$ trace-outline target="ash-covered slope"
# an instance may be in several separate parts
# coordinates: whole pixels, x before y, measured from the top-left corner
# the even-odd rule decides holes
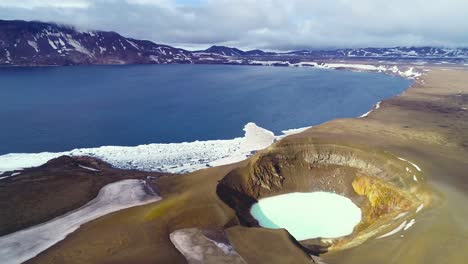
[[[91,64],[137,64],[156,63],[160,64],[167,63],[191,63],[191,53],[185,50],[157,44],[149,41],[126,38],[114,32],[97,31],[81,32],[71,27],[39,22],[13,21],[0,20],[0,65],[68,65]]]

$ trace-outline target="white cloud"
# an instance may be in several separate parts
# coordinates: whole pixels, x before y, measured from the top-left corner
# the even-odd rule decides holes
[[[170,0],[126,0],[126,2],[132,4],[149,5],[166,5],[171,4],[174,2]]]
[[[15,8],[29,9],[42,8],[87,8],[92,4],[86,0],[18,0],[20,1],[12,0],[0,0],[0,7]]]
[[[63,1],[40,1],[26,0],[19,4],[7,4],[0,0],[0,17],[10,19],[44,20],[48,21],[53,17],[57,22],[69,23],[88,28],[117,31],[127,36],[149,39],[159,43],[178,44],[185,46],[194,46],[216,44],[228,44],[233,46],[284,50],[325,47],[388,46],[406,45],[468,46],[468,1],[464,0],[392,0],[333,0],[323,1],[301,0],[200,0],[95,0],[89,3],[85,0]],[[65,8],[66,3],[71,8]],[[56,7],[63,8],[56,11]],[[33,9],[33,6],[42,8]],[[29,11],[25,9],[29,5]]]

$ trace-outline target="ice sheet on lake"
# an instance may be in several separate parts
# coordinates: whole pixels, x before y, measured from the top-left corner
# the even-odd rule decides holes
[[[254,152],[267,147],[277,140],[285,135],[275,136],[272,132],[262,128],[253,123],[248,123],[244,128],[245,133],[244,137],[225,140],[214,140],[164,144],[150,144],[131,147],[113,146],[106,146],[95,148],[90,148],[76,149],[71,151],[54,153],[49,152],[28,154],[24,153],[12,154],[8,154],[0,156],[0,171],[10,171],[39,166],[54,158],[65,155],[78,156],[89,156],[99,158],[109,163],[118,168],[127,169],[134,169],[150,171],[158,171],[176,173],[186,173],[212,166],[216,166],[228,164],[244,160]],[[290,131],[286,134],[298,133],[302,130]]]

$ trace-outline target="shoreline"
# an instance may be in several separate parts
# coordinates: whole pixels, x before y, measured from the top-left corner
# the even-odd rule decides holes
[[[176,173],[189,173],[197,170],[215,166],[219,166],[238,162],[247,158],[255,152],[262,149],[287,136],[301,132],[310,127],[290,128],[282,131],[282,135],[275,135],[270,144],[259,147],[240,149],[242,142],[246,140],[246,136],[230,139],[216,139],[210,140],[174,143],[152,143],[133,146],[105,146],[86,148],[80,148],[66,151],[56,152],[22,153],[9,153],[0,155],[0,180],[17,175],[22,169],[40,166],[44,164],[49,160],[65,155],[78,156],[88,156],[101,159],[120,169],[135,169],[144,171]],[[340,67],[331,67],[313,62],[317,67],[290,65],[290,67],[307,67],[320,70],[342,70],[363,72],[380,73],[399,76],[416,82],[423,73],[417,72],[416,76],[404,75],[395,65],[391,68],[365,64],[346,64],[350,67],[343,67],[344,63],[336,64]],[[151,161],[150,154],[161,152],[169,153],[168,157],[160,156]],[[377,108],[378,102],[367,112],[355,118],[365,117]],[[178,160],[174,149],[184,152]],[[268,131],[251,123],[255,126],[253,130]],[[128,154],[118,156],[114,154],[120,151]],[[234,65],[238,66],[269,66],[267,65]],[[186,152],[191,150],[195,152],[191,154]],[[413,66],[409,71],[413,74]],[[250,123],[244,126],[244,131]],[[8,177],[7,172],[13,172]],[[207,157],[200,160],[200,156]],[[412,84],[402,92],[409,89]],[[208,149],[213,150],[208,154]],[[142,151],[147,152],[142,156]],[[195,161],[198,157],[199,162]],[[356,67],[356,65],[365,67]],[[280,66],[269,65],[275,67]]]

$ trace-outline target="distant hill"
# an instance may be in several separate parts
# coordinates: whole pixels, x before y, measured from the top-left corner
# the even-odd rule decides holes
[[[207,49],[206,50],[196,51],[193,53],[204,53],[215,54],[225,56],[259,56],[270,55],[274,55],[277,53],[270,52],[266,52],[258,49],[246,51],[231,47],[219,46],[214,45]]]
[[[288,52],[287,54],[301,56],[308,56],[320,58],[353,58],[357,57],[370,58],[468,58],[468,48],[448,48],[426,47],[395,47],[393,48],[367,48],[345,49],[323,50],[305,50]]]
[[[116,64],[167,64],[171,63],[184,64],[188,63],[199,64],[250,64],[259,65],[258,61],[280,61],[268,65],[288,65],[284,62],[294,62],[331,59],[344,59],[353,60],[360,59],[373,60],[403,60],[447,61],[458,63],[466,62],[468,58],[468,48],[455,49],[431,47],[360,48],[354,49],[304,50],[280,53],[262,51],[258,49],[246,51],[231,47],[219,46],[213,46],[205,50],[193,52],[165,45],[157,44],[147,40],[140,40],[124,37],[115,32],[99,31],[79,31],[72,27],[42,22],[12,21],[0,20],[0,65],[21,65],[25,66],[46,65]]]

